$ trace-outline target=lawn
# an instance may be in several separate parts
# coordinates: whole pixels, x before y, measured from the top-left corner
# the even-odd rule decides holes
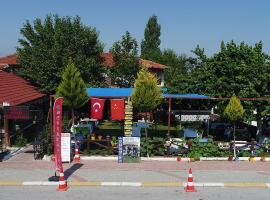
[[[103,136],[110,135],[111,137],[114,136],[118,137],[119,136],[123,136],[124,131],[123,128],[123,123],[121,122],[103,121],[98,126],[98,132],[100,132]],[[148,136],[151,137],[165,137],[167,133],[168,130],[168,126],[167,125],[159,124],[154,124],[149,128],[148,129]],[[175,126],[171,126],[170,131],[171,136],[174,137],[181,137],[181,135],[179,135],[179,132]],[[142,135],[144,135],[144,129],[142,129]]]

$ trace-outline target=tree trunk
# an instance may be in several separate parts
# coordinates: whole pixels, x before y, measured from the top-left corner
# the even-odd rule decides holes
[[[75,108],[71,108],[72,120],[72,126],[74,126],[75,122],[74,109]]]
[[[234,128],[233,135],[234,145],[233,149],[234,147],[233,151],[234,149],[234,159],[236,159],[236,150],[235,137],[235,121],[234,124]]]
[[[256,117],[257,125],[256,139],[259,140],[259,139],[262,134],[262,119],[261,114],[261,110],[258,106],[257,111]]]

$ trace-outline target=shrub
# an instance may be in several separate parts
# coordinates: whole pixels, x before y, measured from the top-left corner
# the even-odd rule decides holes
[[[165,155],[165,154],[167,150],[164,145],[165,143],[165,139],[163,138],[154,137],[152,138],[141,138],[140,145],[140,156],[147,156],[147,151],[149,156],[157,155],[161,156]]]
[[[21,133],[19,136],[18,134],[15,141],[15,145],[14,146],[18,147],[22,147],[26,146],[27,142],[27,139],[23,137],[23,136]]]
[[[186,154],[183,156],[196,158],[205,157],[225,157],[229,155],[230,154],[229,152],[225,150],[219,149],[217,145],[214,143],[212,138],[208,138],[208,141],[203,143],[199,142],[199,138],[194,138],[192,144],[190,151]]]

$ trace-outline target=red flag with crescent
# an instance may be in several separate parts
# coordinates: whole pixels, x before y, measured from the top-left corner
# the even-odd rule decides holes
[[[124,100],[122,99],[112,99],[111,102],[111,119],[114,120],[124,120],[125,116],[125,109]]]
[[[96,119],[99,120],[103,118],[103,111],[105,100],[103,99],[91,98],[91,117],[92,119]]]

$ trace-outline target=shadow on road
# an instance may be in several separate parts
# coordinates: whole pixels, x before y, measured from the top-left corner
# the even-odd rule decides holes
[[[77,170],[83,166],[84,165],[80,163],[76,163],[74,164],[70,167],[70,168],[65,170],[64,173],[66,181],[76,170]]]

